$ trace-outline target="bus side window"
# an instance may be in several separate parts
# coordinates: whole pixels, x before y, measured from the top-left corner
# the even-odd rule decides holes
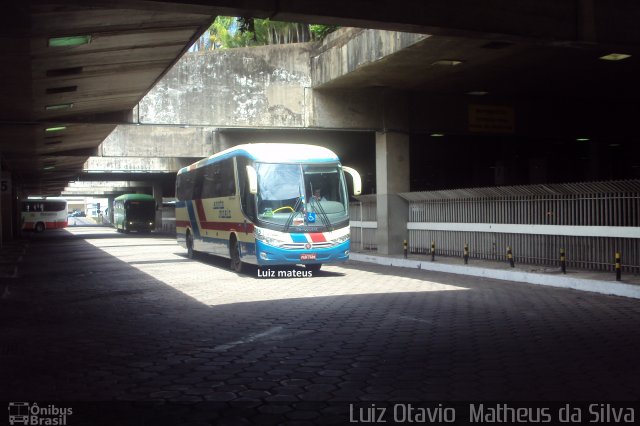
[[[250,163],[245,157],[237,157],[236,160],[238,180],[240,192],[240,198],[243,212],[254,222],[256,219],[256,209],[255,196],[250,193],[249,182],[247,175],[246,166]]]

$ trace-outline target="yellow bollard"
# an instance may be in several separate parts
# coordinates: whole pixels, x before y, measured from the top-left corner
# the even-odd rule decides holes
[[[469,254],[469,249],[468,244],[469,243],[465,242],[463,253],[464,264],[468,264]]]
[[[514,264],[514,260],[512,252],[512,249],[509,245],[507,248],[507,258],[511,267],[513,268],[515,266]]]

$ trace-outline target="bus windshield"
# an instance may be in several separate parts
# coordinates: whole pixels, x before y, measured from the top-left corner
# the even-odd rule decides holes
[[[127,214],[127,220],[147,220],[155,217],[155,201],[137,200],[130,200],[125,203],[125,207]]]
[[[306,226],[311,226],[315,228],[330,229],[334,225],[348,220],[348,200],[343,175],[339,164],[289,164],[255,163],[258,180],[258,219],[285,231],[295,231],[297,227]]]

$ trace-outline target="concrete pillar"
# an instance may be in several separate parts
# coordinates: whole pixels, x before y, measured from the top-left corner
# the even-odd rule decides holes
[[[162,206],[163,198],[162,183],[154,181],[152,184],[153,197],[155,198],[156,206],[156,213],[155,218],[156,230],[162,230]]]
[[[394,132],[376,132],[376,177],[377,199],[377,233],[376,237],[378,254],[401,254],[403,250],[403,240],[409,238],[406,227],[408,219],[408,203],[396,194],[410,191],[409,134]]]
[[[115,197],[113,196],[109,196],[108,198],[107,196],[108,204],[108,220],[112,225],[114,222],[114,211],[113,206]]]
[[[588,146],[588,166],[586,179],[590,181],[596,181],[602,179],[601,172],[601,160],[600,160],[602,152],[601,153],[600,145],[595,141],[591,140],[587,142]]]
[[[0,248],[4,242],[12,240],[13,233],[12,229],[13,221],[12,207],[13,203],[13,196],[12,198],[13,190],[10,172],[0,170],[0,186],[1,184],[0,193]]]
[[[2,248],[4,239],[3,234],[3,229],[5,225],[3,219],[3,202],[4,194],[5,190],[8,185],[3,178],[2,165],[2,156],[0,152],[0,186],[1,184],[0,191],[0,248]]]

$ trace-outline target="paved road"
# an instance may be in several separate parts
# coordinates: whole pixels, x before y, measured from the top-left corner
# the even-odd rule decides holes
[[[0,302],[0,401],[170,401],[174,402],[243,401],[258,417],[249,419],[260,424],[275,418],[296,422],[322,422],[330,418],[323,409],[343,420],[348,402],[492,400],[519,401],[577,401],[638,400],[640,396],[640,307],[636,300],[559,289],[359,263],[328,267],[311,278],[263,278],[254,267],[240,275],[228,270],[228,261],[206,256],[190,261],[172,239],[156,235],[122,235],[103,227],[76,227],[32,235],[18,278],[3,281],[4,295]],[[205,423],[212,421],[211,406],[197,418]]]

